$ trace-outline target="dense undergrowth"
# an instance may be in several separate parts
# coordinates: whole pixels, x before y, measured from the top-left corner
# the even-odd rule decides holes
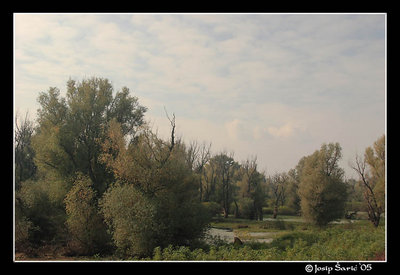
[[[169,261],[305,261],[309,260],[316,261],[321,260],[325,261],[370,260],[384,260],[382,259],[376,259],[377,255],[382,255],[385,250],[385,233],[384,226],[380,226],[376,228],[366,224],[345,224],[343,225],[336,225],[321,229],[315,228],[311,230],[289,232],[282,235],[270,243],[247,242],[242,245],[238,245],[223,243],[206,247],[193,249],[183,246],[177,247],[169,246],[163,249],[158,247],[154,250],[153,257],[140,260]]]

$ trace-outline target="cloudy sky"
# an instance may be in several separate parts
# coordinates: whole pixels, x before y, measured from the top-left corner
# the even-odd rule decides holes
[[[161,136],[167,136],[169,123],[165,115],[164,106],[170,114],[175,113],[178,135],[186,141],[211,142],[214,154],[223,150],[234,152],[236,160],[241,161],[252,156],[257,156],[260,169],[269,174],[286,171],[294,167],[300,158],[319,149],[322,143],[337,142],[341,143],[343,156],[341,164],[349,178],[353,175],[347,163],[361,153],[385,132],[386,58],[385,34],[386,14],[14,14],[14,110],[22,114],[28,111],[32,119],[36,116],[38,93],[57,86],[64,96],[68,78],[80,80],[94,76],[109,78],[116,92],[126,85],[148,110],[146,117]]]

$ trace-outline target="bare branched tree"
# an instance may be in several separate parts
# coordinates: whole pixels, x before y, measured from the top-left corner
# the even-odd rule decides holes
[[[268,179],[271,189],[271,196],[272,194],[274,208],[273,213],[274,220],[277,216],[278,212],[278,208],[279,206],[284,204],[285,200],[285,195],[287,187],[288,180],[289,176],[285,173],[277,173]]]
[[[165,107],[164,108],[165,112],[167,117],[170,122],[171,126],[171,142],[169,148],[170,151],[172,151],[175,145],[175,132],[176,124],[175,119],[175,115],[173,112],[172,120],[169,116],[167,111]]]
[[[373,188],[375,184],[372,180],[367,170],[367,164],[365,159],[357,155],[356,157],[355,164],[350,164],[350,167],[356,171],[359,176],[364,188],[364,193],[363,193],[367,206],[369,219],[374,225],[376,227],[378,226],[380,221],[380,217],[383,211],[383,207],[377,202],[377,198]]]

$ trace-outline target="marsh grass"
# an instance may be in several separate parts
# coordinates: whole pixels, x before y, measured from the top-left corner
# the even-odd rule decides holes
[[[160,260],[177,261],[295,261],[351,261],[358,260],[362,261],[371,260],[384,260],[385,246],[385,228],[383,224],[377,228],[365,222],[338,224],[332,224],[322,228],[310,226],[306,227],[303,225],[293,225],[293,228],[287,229],[287,225],[283,226],[278,222],[275,228],[271,228],[276,234],[274,240],[269,243],[260,243],[249,237],[252,229],[259,229],[260,225],[265,223],[258,221],[258,228],[255,226],[256,222],[249,221],[247,223],[250,227],[237,229],[238,235],[247,239],[242,246],[239,246],[224,242],[222,242],[218,245],[211,245],[207,248],[193,249],[178,247],[168,247],[164,249],[159,248],[154,254],[156,259]],[[233,227],[244,223],[244,221],[232,222],[225,221],[224,226],[225,228],[229,226]]]

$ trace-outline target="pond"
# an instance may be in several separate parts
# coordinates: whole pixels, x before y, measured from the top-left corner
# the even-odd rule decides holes
[[[272,242],[274,237],[276,233],[272,232],[246,232],[246,236],[241,236],[243,237],[238,236],[232,229],[226,229],[211,227],[206,234],[214,238],[219,238],[229,243],[233,243],[234,239],[234,237],[238,237],[244,242],[251,240],[251,241],[268,243]]]

